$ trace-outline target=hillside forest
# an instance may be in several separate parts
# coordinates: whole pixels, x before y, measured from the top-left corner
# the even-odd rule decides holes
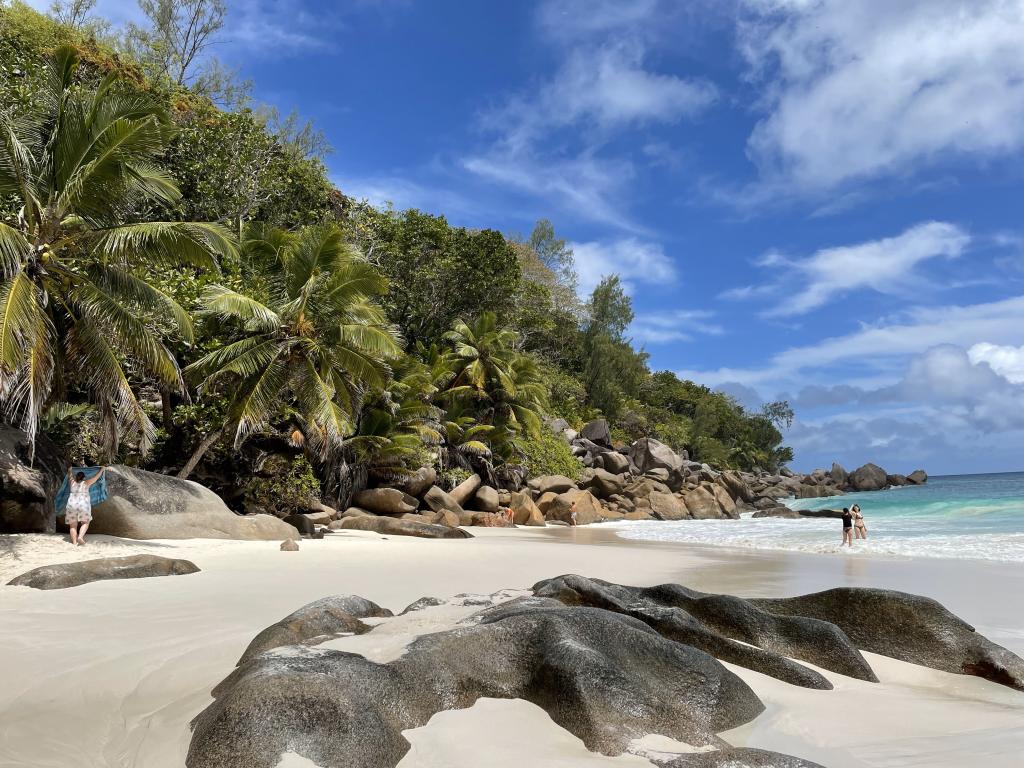
[[[0,6],[0,417],[40,441],[56,442],[77,464],[121,463],[195,479],[215,489],[239,512],[316,497],[342,501],[359,489],[432,465],[447,488],[476,471],[496,482],[542,474],[576,475],[580,468],[567,443],[545,425],[561,419],[573,427],[604,417],[618,442],[651,436],[714,467],[775,470],[793,458],[780,433],[794,417],[785,401],[748,411],[729,396],[648,366],[648,355],[630,340],[633,305],[618,277],[609,275],[587,296],[579,296],[572,250],[549,220],[539,220],[528,234],[459,227],[430,212],[375,207],[333,187],[327,172],[328,144],[316,126],[253,102],[250,88],[206,50],[225,30],[225,4],[216,0],[147,0],[141,4],[150,24],[116,30],[93,14],[93,1],[57,2],[48,16],[15,1]]]

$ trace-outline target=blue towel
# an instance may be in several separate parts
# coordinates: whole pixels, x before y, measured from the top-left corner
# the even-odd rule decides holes
[[[58,517],[64,514],[67,502],[70,495],[70,484],[66,475],[55,496],[55,507]],[[108,495],[105,475],[90,487],[90,502],[93,507],[106,500]],[[87,480],[99,473],[102,467],[72,467],[71,472],[72,478],[80,472],[84,473]]]

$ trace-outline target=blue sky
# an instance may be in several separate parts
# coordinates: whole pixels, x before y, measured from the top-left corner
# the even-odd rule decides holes
[[[471,3],[451,0],[326,3],[229,0],[229,23],[216,54],[254,81],[256,98],[313,119],[336,149],[327,162],[337,186],[350,195],[445,214],[455,224],[524,233],[542,216],[573,244],[583,287],[614,271],[629,285],[637,315],[632,336],[651,354],[651,364],[732,393],[747,405],[787,396],[799,417],[788,435],[799,468],[873,460],[894,471],[966,472],[1024,470],[1024,227],[1020,216],[1024,174],[1024,0],[737,0]],[[119,22],[135,14],[134,3],[100,0],[100,13]]]

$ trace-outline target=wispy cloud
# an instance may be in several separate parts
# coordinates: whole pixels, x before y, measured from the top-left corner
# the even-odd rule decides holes
[[[778,253],[770,253],[757,262],[763,267],[787,266],[803,280],[804,284],[798,292],[767,312],[767,316],[790,316],[804,314],[825,305],[829,301],[859,289],[868,289],[887,294],[900,293],[912,285],[916,267],[924,261],[937,258],[954,258],[960,256],[971,240],[968,234],[953,224],[942,222],[928,222],[913,227],[896,236],[845,246],[822,249],[806,259],[790,260]],[[792,282],[792,274],[786,273],[786,282]]]
[[[574,264],[578,277],[578,289],[581,297],[586,298],[604,277],[619,275],[627,292],[633,292],[635,283],[656,284],[665,284],[676,280],[675,266],[659,244],[628,237],[609,241],[574,242],[570,244],[574,255]]]
[[[849,183],[908,174],[951,157],[991,158],[1024,148],[1024,61],[1019,52],[1024,32],[1024,2],[1001,0],[976,0],[966,4],[958,0],[864,0],[855,3],[848,0],[743,0],[738,40],[766,114],[749,138],[748,153],[760,170],[761,182],[743,193],[750,202],[765,203],[783,193],[818,195]]]
[[[725,332],[724,328],[715,321],[715,314],[707,310],[669,310],[661,312],[649,312],[638,315],[630,327],[630,334],[635,341],[642,344],[661,344],[682,341],[689,341],[698,335],[720,335]]]
[[[656,70],[649,63],[649,41],[644,32],[656,19],[658,3],[600,3],[582,10],[572,3],[556,2],[541,5],[538,18],[552,44],[564,52],[554,72],[525,90],[507,95],[501,103],[481,114],[480,127],[493,138],[488,146],[463,158],[463,168],[492,182],[541,197],[580,216],[639,234],[646,231],[631,218],[623,196],[636,172],[632,154],[612,149],[613,140],[622,134],[652,124],[670,124],[697,117],[718,99],[717,88],[707,80]],[[662,146],[658,158],[667,157]]]
[[[856,376],[861,377],[893,366],[893,361],[903,361],[932,347],[949,344],[966,349],[983,342],[1002,346],[1024,344],[1024,295],[998,301],[968,305],[948,305],[911,309],[886,322],[866,326],[850,334],[828,338],[814,344],[791,347],[772,355],[764,365],[745,368],[722,368],[711,370],[686,370],[680,372],[683,376],[712,386],[724,382],[736,382],[753,386],[767,386],[777,390],[808,383],[819,383],[822,378],[837,383],[836,367],[843,366],[840,377]],[[807,372],[812,372],[818,381],[808,382]]]

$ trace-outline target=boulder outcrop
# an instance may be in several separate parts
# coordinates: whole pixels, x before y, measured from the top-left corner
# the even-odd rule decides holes
[[[401,731],[424,725],[437,711],[468,708],[480,697],[523,699],[544,709],[554,722],[580,739],[588,749],[608,755],[621,754],[637,734],[657,733],[695,745],[718,745],[717,733],[751,721],[764,707],[747,685],[714,658],[692,647],[665,638],[640,621],[599,609],[566,606],[554,600],[527,598],[484,610],[472,624],[419,637],[394,661],[379,665],[353,653],[313,648],[299,652],[259,654],[241,665],[213,690],[214,702],[194,719],[187,768],[275,768],[283,752],[295,752],[323,768],[392,768],[411,747]]]
[[[884,469],[872,463],[868,463],[851,472],[849,478],[849,483],[852,489],[858,491],[871,491],[880,490],[886,487],[888,476]]]
[[[642,475],[652,469],[663,468],[670,472],[680,469],[683,459],[679,456],[668,446],[652,438],[645,438],[635,441],[630,450],[630,459]]]
[[[57,448],[41,434],[37,436],[34,461],[29,463],[30,449],[28,436],[19,429],[0,424],[0,533],[41,532],[54,532],[56,515],[53,505],[53,500],[67,470],[67,463]]]
[[[336,530],[353,530],[370,531],[382,534],[410,536],[422,538],[448,539],[459,538],[471,538],[472,534],[460,528],[453,528],[448,526],[384,516],[374,516],[368,515],[342,519],[340,526]]]
[[[473,474],[454,488],[449,493],[450,497],[459,505],[465,508],[476,492],[482,486],[482,478],[477,474]]]
[[[543,513],[526,492],[516,492],[511,495],[510,502],[510,507],[513,513],[513,520],[516,525],[537,526],[545,526],[545,519]]]
[[[263,630],[252,640],[238,661],[238,665],[245,663],[261,653],[274,648],[288,645],[303,644],[314,639],[321,641],[327,636],[337,636],[343,634],[363,634],[373,628],[359,619],[370,617],[391,617],[393,613],[364,598],[357,596],[333,596],[323,598],[303,607]]]
[[[860,588],[838,588],[793,598],[750,600],[753,604],[770,613],[781,616],[805,616],[831,623],[840,628],[858,648],[900,660],[953,673],[979,676],[1000,684],[1024,691],[1024,660],[975,632],[974,628],[953,614],[938,602],[922,596],[888,590]]]
[[[42,590],[64,589],[102,580],[144,578],[198,573],[200,569],[188,560],[169,558],[151,555],[137,555],[124,557],[104,558],[42,566],[29,571],[8,582],[12,586],[24,586]]]
[[[353,505],[381,515],[401,515],[417,511],[417,505],[409,503],[406,493],[396,488],[376,488],[361,490],[353,496]]]
[[[433,486],[425,493],[423,500],[434,512],[448,510],[460,516],[463,512],[462,507],[447,493],[437,486]]]
[[[183,539],[198,538],[264,540],[280,540],[299,537],[298,529],[276,517],[262,514],[252,515],[238,515],[231,511],[218,496],[205,487],[190,481],[122,466],[108,467],[106,478],[109,494],[107,500],[94,507],[90,532],[135,539]]]

